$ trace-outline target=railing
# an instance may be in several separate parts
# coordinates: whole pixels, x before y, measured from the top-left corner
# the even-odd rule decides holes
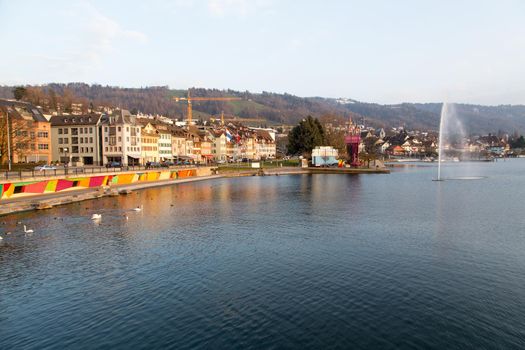
[[[77,167],[69,167],[46,170],[24,170],[12,171],[0,170],[0,181],[29,179],[34,178],[40,178],[62,176],[69,176],[84,175],[106,173],[114,173],[131,171],[150,170],[173,170],[208,166],[212,166],[214,165],[198,164],[193,165],[177,165],[166,167],[150,167],[134,165],[118,167],[95,166]]]

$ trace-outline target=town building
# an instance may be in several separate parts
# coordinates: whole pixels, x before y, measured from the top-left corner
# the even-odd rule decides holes
[[[10,157],[12,163],[50,163],[52,159],[51,125],[38,108],[29,103],[5,99],[0,99],[0,155],[2,163],[7,163]]]
[[[53,145],[52,157],[53,161],[77,166],[90,165],[102,165],[103,161],[101,145],[101,138],[100,121],[103,114],[89,114],[87,115],[56,115],[51,117],[51,141]]]
[[[141,163],[146,164],[152,162],[157,162],[160,160],[159,149],[159,135],[156,128],[152,124],[146,120],[140,120],[141,128]]]
[[[111,114],[105,115],[101,118],[102,132],[102,142],[103,164],[110,162],[117,162],[123,165],[139,165],[141,158],[141,127],[136,121],[136,117],[132,115],[126,110],[116,110]]]

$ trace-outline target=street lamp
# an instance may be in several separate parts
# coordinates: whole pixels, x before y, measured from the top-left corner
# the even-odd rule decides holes
[[[69,159],[69,148],[67,147],[66,146],[63,150],[64,153],[67,160],[64,163],[64,167],[65,173],[67,176],[68,171]]]

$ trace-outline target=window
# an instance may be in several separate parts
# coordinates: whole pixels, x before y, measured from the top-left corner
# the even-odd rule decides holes
[[[63,143],[63,139],[62,138],[58,138],[58,143],[61,144]]]
[[[58,134],[62,134],[63,133],[63,129],[62,128],[58,128]]]
[[[64,140],[63,138],[64,144],[68,144],[69,143],[69,139],[68,138],[64,138]]]
[[[61,146],[59,149],[59,153],[63,153],[64,151],[64,150]]]
[[[129,137],[130,136],[126,137],[126,141],[129,142]]]
[[[88,129],[86,126],[84,129],[84,133],[87,134],[88,133]]]
[[[105,127],[105,131],[107,134],[108,130],[108,127]]]
[[[37,134],[38,137],[41,138],[48,138],[48,132],[46,131],[39,131]]]
[[[72,146],[72,153],[78,153],[79,149],[79,147],[77,146]]]
[[[79,128],[79,133],[82,134],[83,134],[83,128]]]
[[[41,150],[47,150],[49,149],[49,145],[47,144],[38,144],[38,149]]]
[[[93,143],[93,137],[89,137],[89,142],[92,143]]]
[[[118,132],[121,132],[121,127],[119,125],[118,130]]]
[[[106,145],[105,150],[107,153],[108,151],[108,147]]]
[[[70,129],[65,128],[64,130],[64,134],[68,134],[69,130]]]
[[[80,152],[83,153],[84,152],[84,148],[82,147],[80,147]]]
[[[129,132],[129,127],[126,127],[126,131]]]
[[[34,140],[35,138],[35,132],[32,132],[31,130],[30,135],[31,140]]]
[[[90,147],[90,152],[93,153],[93,147]]]
[[[122,150],[120,146],[118,148],[119,152],[123,151]]]
[[[89,133],[93,133],[93,129],[91,126],[89,129]]]
[[[121,142],[122,139],[120,135],[118,138],[118,142]]]

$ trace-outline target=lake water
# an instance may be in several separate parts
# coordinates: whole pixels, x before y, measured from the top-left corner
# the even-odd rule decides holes
[[[139,349],[143,348],[258,349],[280,348],[429,349],[525,349],[525,220],[523,199],[525,194],[525,160],[469,164],[469,175],[487,176],[481,180],[433,182],[436,166],[399,167],[389,175],[306,175],[223,179],[141,191],[125,196],[89,201],[47,210],[0,218],[0,231],[4,239],[0,244],[0,349]],[[461,164],[449,164],[442,170],[445,177],[461,170]],[[19,221],[36,231],[25,237]],[[91,213],[102,213],[101,223],[91,222]],[[125,211],[142,204],[143,212]]]

